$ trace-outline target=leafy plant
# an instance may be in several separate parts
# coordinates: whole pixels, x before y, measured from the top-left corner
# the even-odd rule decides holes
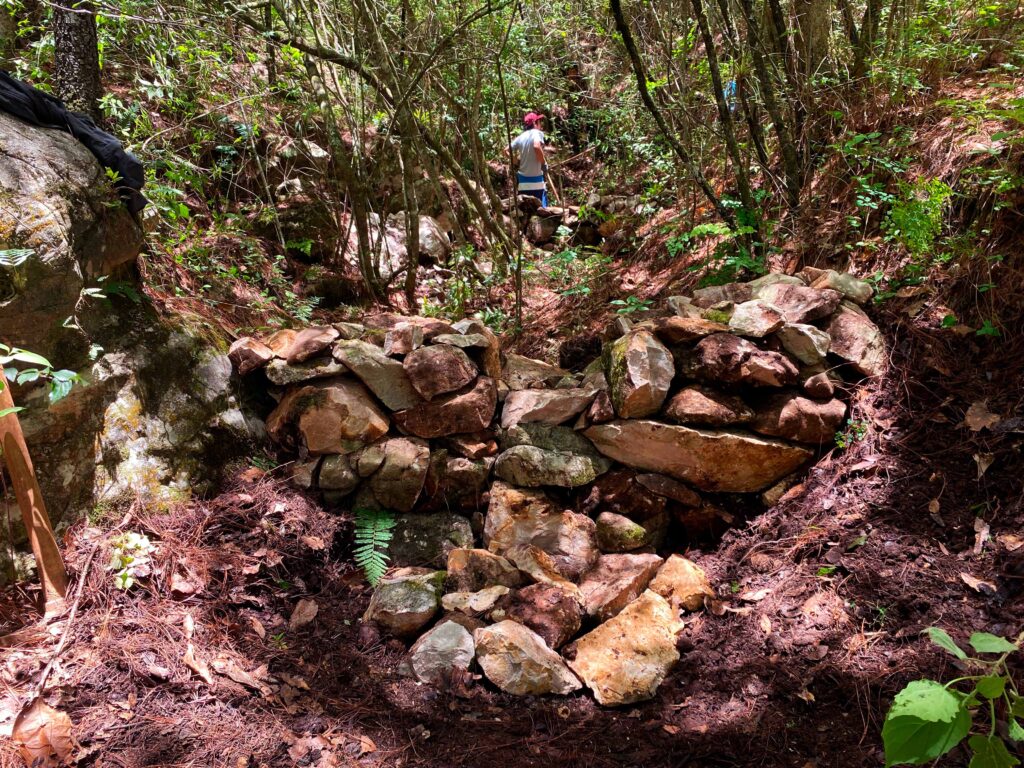
[[[1024,701],[1008,671],[1007,658],[1019,651],[1024,631],[1013,641],[992,634],[980,632],[971,635],[968,642],[977,654],[998,656],[994,660],[968,656],[943,629],[932,627],[925,631],[933,643],[952,655],[977,674],[957,678],[944,684],[928,679],[913,681],[897,694],[887,714],[882,733],[887,766],[906,764],[919,765],[933,761],[949,752],[966,738],[971,730],[976,710],[988,708],[988,733],[971,735],[967,744],[973,754],[970,768],[1010,768],[1021,764],[1010,752],[997,732],[997,720],[1000,709],[1006,722],[1009,738],[1015,742],[1024,741]],[[974,685],[966,694],[952,686],[967,682]]]
[[[614,299],[608,303],[616,308],[616,314],[621,315],[628,315],[636,312],[649,310],[653,303],[650,299],[642,299],[634,295],[630,295],[623,299]]]
[[[53,370],[52,365],[47,359],[35,353],[22,349],[0,344],[0,363],[8,380],[13,381],[19,385],[44,380],[49,383],[49,402],[55,403],[67,395],[75,382],[81,381],[81,377],[76,373],[67,369]],[[23,410],[20,406],[0,411],[0,417]],[[33,367],[26,368],[15,365],[15,363],[28,365]]]
[[[868,430],[868,426],[867,422],[852,419],[848,419],[846,429],[835,433],[835,443],[838,448],[845,449],[849,447],[855,442],[862,441],[866,436]]]
[[[107,569],[114,572],[115,585],[120,589],[127,590],[136,583],[137,579],[149,573],[150,556],[156,548],[145,534],[140,534],[133,532],[123,532],[110,540],[110,551],[111,557]]]
[[[375,587],[386,571],[389,559],[387,547],[392,538],[396,522],[392,513],[385,510],[363,508],[355,510],[355,539],[354,562],[362,569],[367,581]]]
[[[944,211],[947,203],[952,195],[952,189],[939,178],[918,181],[913,186],[903,185],[901,198],[894,202],[883,224],[883,228],[891,238],[903,244],[912,256],[919,257],[929,255],[933,250],[935,241],[942,228]]]

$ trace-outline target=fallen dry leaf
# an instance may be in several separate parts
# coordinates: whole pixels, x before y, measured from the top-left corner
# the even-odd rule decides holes
[[[360,748],[360,756],[377,751],[377,747],[373,740],[366,736],[359,736]]]
[[[209,685],[213,685],[213,677],[207,665],[201,660],[196,657],[194,648],[191,642],[189,642],[183,660],[184,664],[194,672]]]
[[[760,620],[760,627],[765,635],[770,635],[772,630],[772,622],[768,616],[762,616]]]
[[[1010,552],[1014,552],[1024,546],[1024,537],[1012,534],[1002,534],[997,537],[997,540]]]
[[[940,502],[938,498],[935,498],[930,501],[928,505],[928,512],[934,515],[939,513],[940,509]]]
[[[756,591],[745,591],[737,595],[738,599],[748,602],[758,602],[762,600],[770,594],[772,590],[768,588],[764,588]]]
[[[35,698],[18,716],[13,726],[12,740],[18,747],[21,756],[27,765],[39,768],[48,768],[69,763],[74,749],[74,744],[71,732],[72,724],[68,715],[49,706],[40,698]]]
[[[172,573],[170,584],[172,592],[182,595],[189,595],[194,594],[197,590],[196,585],[176,572]]]
[[[998,415],[989,411],[987,407],[987,400],[973,402],[965,414],[964,420],[963,424],[974,432],[980,431],[981,429],[990,428],[999,423],[1001,419]]]
[[[980,555],[986,542],[991,540],[990,527],[988,523],[981,518],[975,518],[974,529],[976,533],[976,537],[973,551],[975,555]]]
[[[250,616],[249,619],[254,631],[261,640],[265,639],[266,635],[266,630],[262,623],[256,617]]]
[[[318,612],[318,605],[313,599],[301,599],[297,604],[289,620],[289,629],[294,630],[306,625],[313,621]]]
[[[664,731],[672,735],[674,735],[678,733],[680,729],[679,727],[674,725],[669,724],[665,724],[661,727]]]
[[[309,535],[300,536],[300,540],[311,549],[315,551],[320,551],[326,549],[326,544],[321,537]]]
[[[266,684],[257,678],[257,674],[266,675],[266,667],[255,670],[256,674],[250,674],[236,664],[235,660],[226,657],[218,657],[212,664],[214,670],[219,674],[226,676],[235,682],[258,691],[265,696],[269,696],[273,690]]]
[[[972,455],[977,465],[978,477],[979,481],[990,466],[991,466],[995,459],[994,454],[988,453],[980,453]]]
[[[997,589],[996,585],[973,576],[965,572],[961,572],[960,577],[969,587],[982,594],[988,596],[996,593]]]

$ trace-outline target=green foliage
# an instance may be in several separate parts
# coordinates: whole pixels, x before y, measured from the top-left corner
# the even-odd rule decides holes
[[[20,266],[34,254],[34,249],[26,249],[0,249],[0,267],[7,268],[14,268]]]
[[[617,315],[625,316],[637,312],[649,310],[653,304],[653,300],[643,299],[634,295],[630,295],[623,299],[616,299],[609,302],[611,306],[616,307],[615,311]]]
[[[890,238],[901,243],[915,257],[923,257],[932,253],[936,239],[942,229],[945,207],[952,195],[952,189],[940,179],[920,180],[912,185],[901,185],[901,196],[892,206],[883,224],[883,228]]]
[[[846,449],[855,443],[865,439],[869,426],[868,422],[852,419],[848,419],[846,429],[836,432],[834,439],[837,447],[841,449]]]
[[[115,584],[119,589],[126,590],[135,584],[138,578],[148,574],[152,553],[157,549],[145,534],[140,534],[133,532],[124,532],[112,538],[109,543],[110,555],[108,569],[114,573]]]
[[[387,547],[392,538],[396,522],[393,514],[385,510],[363,508],[355,510],[355,538],[354,561],[363,571],[368,582],[374,587],[386,572],[388,560]]]
[[[920,765],[933,761],[949,752],[966,738],[971,730],[976,709],[988,709],[988,734],[973,734],[967,741],[972,754],[970,768],[1011,768],[1020,764],[1010,753],[997,732],[997,717],[1000,711],[1006,720],[1011,740],[1020,741],[1024,733],[1019,721],[1024,717],[1024,697],[1020,696],[1008,670],[1007,658],[1019,651],[1024,632],[1014,641],[987,633],[975,633],[968,639],[972,649],[979,654],[998,654],[998,658],[992,660],[968,656],[942,628],[933,627],[924,631],[933,643],[952,655],[965,666],[979,674],[960,677],[945,684],[927,679],[913,681],[897,694],[887,714],[882,733],[887,766],[906,764]],[[952,686],[966,682],[974,687],[966,693]]]
[[[49,386],[48,399],[51,404],[59,401],[67,395],[74,384],[82,380],[78,373],[65,369],[53,370],[52,365],[47,359],[38,354],[14,347],[0,344],[0,364],[7,379],[21,385],[45,380]],[[21,406],[0,411],[0,416],[21,411]],[[33,367],[24,368],[25,364]]]

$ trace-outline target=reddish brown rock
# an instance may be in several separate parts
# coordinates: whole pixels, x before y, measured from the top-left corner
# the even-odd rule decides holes
[[[729,327],[723,324],[707,320],[700,317],[688,317],[674,316],[670,317],[660,318],[650,321],[650,325],[657,337],[666,344],[675,345],[696,341],[714,333],[729,332]]]
[[[313,455],[348,453],[363,444],[371,442],[387,433],[389,423],[386,415],[380,410],[367,390],[359,383],[350,379],[341,378],[327,381],[323,384],[304,387],[300,390],[297,402],[300,413],[298,417],[298,431],[309,453]]]
[[[595,567],[584,575],[579,585],[583,598],[583,606],[587,615],[604,622],[614,616],[643,592],[664,561],[655,554],[606,554],[600,556]]]
[[[557,649],[567,642],[580,630],[582,615],[580,605],[574,596],[558,586],[538,583],[513,592],[503,606],[506,618],[523,624],[543,638],[550,648]]]
[[[502,379],[512,391],[554,386],[570,372],[541,361],[514,354],[508,354],[502,373]]]
[[[664,474],[688,483],[701,490],[724,492],[751,492],[760,490],[794,471],[813,455],[808,449],[780,441],[718,430],[701,430],[643,420],[617,420],[607,424],[590,427],[584,433],[601,453],[634,469]]]
[[[331,345],[339,337],[339,332],[331,326],[307,328],[298,332],[288,350],[286,358],[289,364],[300,363],[322,354],[330,349]]]
[[[498,451],[498,445],[494,435],[489,432],[479,432],[473,434],[448,436],[445,440],[445,445],[453,452],[465,458],[472,460],[478,460],[496,455]]]
[[[341,362],[361,380],[388,409],[395,411],[413,408],[421,404],[423,400],[412,385],[401,362],[386,356],[380,348],[367,342],[356,339],[339,341],[334,345],[333,357]]]
[[[759,298],[736,305],[729,321],[729,327],[732,332],[746,337],[762,338],[782,328],[786,321],[783,312]]]
[[[664,416],[677,423],[710,426],[721,426],[746,423],[754,417],[754,411],[740,397],[721,393],[708,387],[698,386],[687,386],[671,398],[664,410]]]
[[[825,372],[821,372],[810,375],[806,378],[802,385],[805,392],[810,396],[817,399],[829,399],[833,397],[835,392],[835,387],[831,377]]]
[[[290,329],[282,329],[272,334],[262,342],[271,349],[275,357],[285,359],[287,356],[288,351],[296,337],[297,331]]]
[[[657,516],[666,510],[665,496],[653,493],[638,482],[636,474],[629,470],[618,469],[602,476],[594,482],[588,495],[580,507],[580,511],[589,515],[599,512],[609,512],[629,518],[630,520],[642,522]]]
[[[593,402],[585,414],[588,424],[600,424],[608,422],[615,418],[614,408],[610,396],[606,390],[599,390],[596,395]]]
[[[520,586],[523,581],[522,575],[516,567],[505,558],[483,549],[453,549],[448,553],[447,566],[447,584],[449,591],[468,592],[475,592],[493,585],[500,585],[512,588]]]
[[[241,337],[230,346],[228,356],[239,375],[246,375],[267,365],[274,356],[274,352],[266,345],[250,337]]]
[[[561,511],[542,493],[515,488],[502,482],[496,482],[492,485],[484,532],[484,538],[489,550],[498,554],[506,554],[515,548],[523,546],[535,546],[551,557],[559,573],[568,580],[577,578],[594,564],[598,555],[595,522],[588,517],[571,512]]]
[[[447,345],[432,345],[414,350],[405,357],[403,366],[413,386],[421,396],[428,400],[433,400],[436,396],[459,390],[473,382],[478,372],[475,366],[461,349]]]
[[[693,291],[692,303],[699,308],[706,309],[723,302],[741,303],[753,299],[753,289],[749,283],[731,283],[717,286],[711,286]]]
[[[781,437],[800,442],[815,444],[830,443],[841,424],[846,412],[846,405],[837,399],[822,401],[815,400],[793,393],[784,393],[770,397],[759,411],[751,426],[754,431],[776,437]]]
[[[378,332],[379,336],[383,336],[398,325],[403,323],[415,325],[422,329],[424,341],[429,341],[438,335],[455,332],[452,326],[442,320],[417,316],[407,316],[390,313],[379,313],[363,317],[363,325],[368,329]]]
[[[637,483],[653,493],[675,501],[687,507],[699,507],[703,501],[700,495],[682,483],[664,475],[646,473],[636,475]]]
[[[714,593],[704,571],[693,562],[679,555],[672,554],[661,567],[652,581],[649,588],[670,602],[691,611],[696,611],[703,607],[705,597],[713,597]]]
[[[394,413],[394,419],[399,428],[405,432],[427,439],[480,431],[488,427],[494,415],[497,402],[497,390],[493,379],[481,375],[472,387],[461,392],[443,396],[414,408]]]
[[[397,324],[386,333],[384,343],[384,353],[389,356],[403,356],[421,347],[423,343],[423,331],[421,327],[414,324],[404,322]]]
[[[756,386],[783,386],[795,383],[798,377],[798,370],[791,360],[781,353],[759,349],[750,342],[731,334],[714,334],[702,340],[695,347],[693,364],[695,373],[702,378],[730,384],[744,383]]]
[[[834,312],[839,305],[842,296],[839,292],[829,289],[818,289],[786,283],[775,283],[762,287],[757,293],[758,297],[782,311],[788,323],[808,323],[826,317]]]
[[[832,340],[830,352],[851,363],[855,370],[866,376],[880,376],[887,368],[888,358],[883,337],[879,329],[861,309],[852,303],[844,302],[831,320],[827,330]]]

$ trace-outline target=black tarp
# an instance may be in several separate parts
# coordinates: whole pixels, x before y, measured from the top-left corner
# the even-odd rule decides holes
[[[0,69],[0,110],[31,124],[43,127],[61,130],[69,133],[93,154],[102,166],[112,169],[118,176],[118,190],[127,208],[134,214],[142,210],[148,202],[141,192],[145,179],[142,163],[131,153],[126,151],[118,139],[99,128],[91,118],[86,115],[67,110],[61,101],[13,77]]]

